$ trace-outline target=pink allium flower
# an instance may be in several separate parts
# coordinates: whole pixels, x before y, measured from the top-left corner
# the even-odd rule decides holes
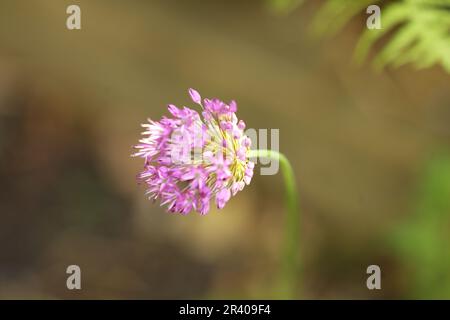
[[[215,200],[217,207],[221,210],[232,196],[249,184],[253,175],[254,162],[249,161],[248,154],[250,149],[251,141],[244,133],[245,123],[236,117],[237,106],[235,100],[227,104],[217,99],[206,99],[202,100],[200,95],[195,89],[189,89],[191,100],[202,108],[201,117],[197,111],[186,107],[178,108],[172,104],[167,107],[172,117],[164,117],[159,121],[148,120],[148,123],[142,125],[146,130],[142,133],[144,136],[135,147],[136,151],[133,156],[143,157],[145,161],[143,170],[138,176],[138,181],[146,184],[149,199],[160,200],[161,205],[167,205],[168,211],[186,214],[193,210],[205,215],[210,210],[210,200]]]

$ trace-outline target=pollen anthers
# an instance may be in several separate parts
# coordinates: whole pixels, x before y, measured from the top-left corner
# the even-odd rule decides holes
[[[234,100],[227,104],[218,99],[201,99],[200,95],[195,89],[189,89],[189,93],[193,101],[202,108],[201,117],[198,112],[187,107],[180,108],[169,104],[168,109],[173,117],[164,117],[159,121],[149,120],[148,124],[143,124],[145,136],[136,147],[134,155],[145,159],[144,169],[138,176],[138,180],[147,185],[147,193],[150,199],[160,199],[162,205],[167,205],[169,211],[186,214],[193,210],[205,215],[209,210],[210,200],[214,198],[219,209],[223,208],[230,198],[249,184],[253,175],[254,162],[249,161],[248,157],[251,141],[244,133],[245,123],[236,117],[237,105]]]

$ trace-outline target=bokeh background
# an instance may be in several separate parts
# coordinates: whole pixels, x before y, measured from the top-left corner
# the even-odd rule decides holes
[[[369,64],[355,65],[351,56],[365,24],[365,11],[355,16],[342,30],[331,37],[315,37],[310,28],[323,1],[306,1],[302,6],[279,11],[285,0],[273,5],[264,0],[240,1],[47,0],[1,0],[0,5],[0,298],[126,299],[181,298],[272,298],[279,264],[283,222],[283,188],[281,176],[255,176],[251,185],[231,200],[225,208],[202,217],[195,213],[185,216],[168,214],[144,197],[144,189],[136,184],[135,177],[143,162],[129,157],[141,131],[140,125],[148,116],[156,119],[166,113],[166,104],[189,104],[187,88],[197,88],[204,96],[238,100],[238,115],[252,128],[280,128],[280,150],[288,156],[295,169],[302,209],[301,242],[302,265],[301,298],[337,299],[450,298],[450,76],[439,64],[419,71],[409,65],[377,71]],[[82,291],[66,290],[66,266],[77,263],[82,269]],[[73,3],[82,7],[82,30],[66,30],[66,8]],[[373,263],[382,267],[382,290],[368,290],[366,268]]]

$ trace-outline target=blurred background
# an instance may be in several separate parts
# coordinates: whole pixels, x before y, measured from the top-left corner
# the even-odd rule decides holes
[[[214,210],[204,217],[194,213],[187,216],[167,214],[159,205],[146,200],[143,187],[136,184],[135,177],[144,164],[129,156],[141,133],[140,125],[149,117],[156,119],[167,112],[166,104],[189,105],[188,88],[197,88],[203,96],[238,101],[238,115],[252,128],[280,128],[280,151],[288,155],[296,172],[302,211],[301,238],[302,269],[301,298],[337,299],[450,298],[450,84],[445,57],[397,67],[373,68],[377,50],[390,43],[388,38],[380,39],[364,64],[356,65],[352,57],[365,29],[367,2],[363,0],[341,21],[345,13],[336,1],[237,1],[60,0],[1,0],[0,11],[0,298],[127,299],[272,298],[279,263],[283,221],[283,188],[281,176],[260,176],[257,171],[251,185],[232,199],[222,211]],[[68,291],[66,268],[73,263],[82,269],[82,291]],[[66,8],[72,4],[80,5],[82,30],[66,29]],[[382,290],[368,290],[366,268],[373,264],[381,266]],[[332,34],[318,32],[314,26],[328,24],[332,30],[334,21],[343,25]],[[439,44],[443,56],[449,49],[449,43]],[[389,1],[371,1],[380,3],[382,10],[388,10]]]

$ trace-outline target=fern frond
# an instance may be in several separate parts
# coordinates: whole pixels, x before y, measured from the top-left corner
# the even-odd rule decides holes
[[[324,35],[333,35],[340,31],[354,16],[366,12],[366,8],[370,5],[377,4],[381,7],[381,17],[382,29],[365,30],[357,44],[354,56],[356,61],[360,63],[364,61],[375,44],[382,38],[387,39],[387,43],[374,58],[374,66],[379,69],[389,65],[397,67],[410,63],[417,68],[425,68],[439,63],[450,74],[450,0],[393,0],[389,1],[377,0],[324,0],[325,2],[321,7],[312,24],[312,30],[315,34]],[[291,10],[304,0],[265,0],[271,2],[274,7]]]
[[[397,67],[411,62],[415,67],[420,68],[430,67],[435,64],[441,64],[446,71],[450,73],[450,0],[405,0],[387,6],[386,8],[382,9],[382,29],[378,30],[366,30],[363,34],[356,48],[355,57],[358,62],[362,62],[367,55],[370,48],[388,32],[393,30],[394,34],[386,45],[375,58],[374,63],[377,68],[381,68],[387,65],[392,65]]]

